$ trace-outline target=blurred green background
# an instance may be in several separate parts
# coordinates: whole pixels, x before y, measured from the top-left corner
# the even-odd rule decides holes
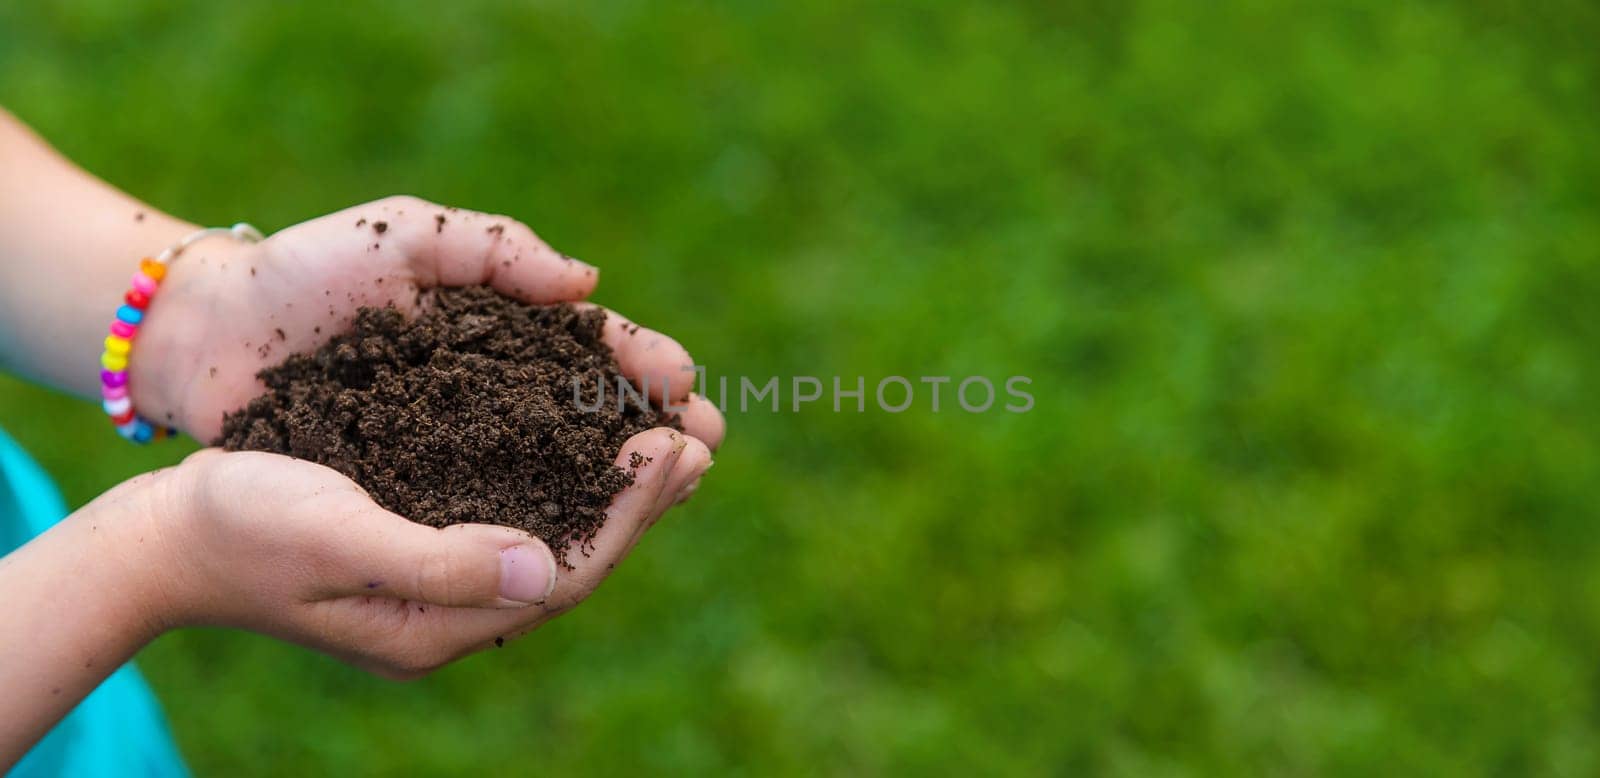
[[[0,6],[0,100],[88,169],[186,219],[216,225],[247,218],[268,231],[391,192],[520,216],[560,249],[605,267],[599,300],[678,336],[716,376],[1030,376],[1037,406],[1025,415],[918,406],[904,413],[732,413],[728,443],[696,499],[660,526],[587,606],[525,640],[401,686],[250,634],[192,631],[165,637],[139,657],[200,774],[447,772],[627,773],[1593,774],[1600,770],[1600,419],[1595,402],[1600,333],[1600,9],[1583,2],[1174,3],[130,3],[107,1]],[[0,421],[38,455],[76,506],[128,475],[178,458],[182,444],[129,453],[92,408],[10,380],[0,383]]]

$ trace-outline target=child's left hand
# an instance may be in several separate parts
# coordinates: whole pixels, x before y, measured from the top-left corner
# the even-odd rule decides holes
[[[354,207],[288,228],[253,246],[216,238],[197,244],[175,261],[142,327],[130,369],[134,404],[151,421],[174,425],[206,443],[218,437],[224,413],[241,407],[264,390],[255,374],[294,352],[310,351],[348,326],[359,307],[393,305],[404,311],[415,310],[420,290],[441,286],[488,284],[510,297],[539,304],[583,300],[595,289],[597,268],[557,253],[522,223],[510,218],[444,207],[417,198],[397,196]],[[685,349],[670,337],[646,329],[624,334],[625,319],[609,312],[605,334],[625,375],[636,383],[647,376],[654,400],[688,405],[682,416],[685,431],[714,449],[722,441],[723,419],[713,404],[690,393],[693,360]]]

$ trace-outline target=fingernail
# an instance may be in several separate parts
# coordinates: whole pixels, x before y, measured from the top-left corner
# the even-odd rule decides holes
[[[697,490],[701,482],[700,478],[697,477],[684,487],[677,496],[675,501],[678,503],[686,502]]]
[[[554,559],[546,549],[529,545],[518,545],[500,551],[501,563],[500,594],[502,598],[515,602],[532,603],[544,600],[553,592],[556,582],[556,567]]]
[[[684,484],[675,496],[675,503],[680,503],[688,499],[698,487],[701,479],[714,463],[710,459],[701,465],[684,480]]]

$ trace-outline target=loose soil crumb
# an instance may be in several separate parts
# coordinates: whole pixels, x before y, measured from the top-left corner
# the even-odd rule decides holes
[[[259,374],[269,391],[226,417],[221,437],[214,444],[230,449],[278,452],[327,465],[360,483],[381,506],[420,523],[438,527],[467,522],[499,524],[524,529],[544,540],[564,564],[569,546],[582,552],[600,527],[610,498],[633,481],[633,474],[612,464],[630,436],[656,426],[679,426],[676,418],[630,403],[620,412],[617,402],[618,365],[601,336],[605,313],[566,306],[528,306],[481,287],[428,292],[423,313],[409,322],[396,308],[361,308],[351,331],[335,338],[312,354],[297,354]],[[600,385],[606,387],[600,410],[587,413],[597,402]],[[635,453],[628,464],[636,469],[644,458]],[[583,408],[573,396],[576,378]]]

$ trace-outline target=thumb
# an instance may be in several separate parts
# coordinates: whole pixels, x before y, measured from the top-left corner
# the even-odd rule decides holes
[[[541,602],[555,589],[557,565],[546,544],[526,533],[503,527],[476,524],[456,525],[438,530],[393,516],[394,522],[386,524],[385,531],[355,540],[341,578],[348,583],[338,587],[338,594],[381,596],[451,607],[518,608]]]

